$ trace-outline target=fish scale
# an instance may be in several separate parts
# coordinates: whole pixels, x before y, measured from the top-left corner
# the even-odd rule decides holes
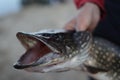
[[[21,61],[21,64],[17,62],[18,63],[13,66],[17,69],[22,69],[27,68],[31,71],[43,72],[54,72],[58,71],[59,72],[71,70],[80,70],[85,72],[90,76],[98,80],[120,80],[120,47],[116,44],[114,44],[108,40],[98,37],[92,36],[92,34],[90,32],[86,31],[77,31],[79,32],[72,31],[58,30],[60,29],[55,30],[51,29],[53,30],[46,30],[38,32],[32,33],[25,33],[21,32],[17,34],[17,36],[21,43],[25,46],[27,46],[27,50],[29,53],[28,49],[31,48],[38,48],[36,52],[40,52],[40,50],[46,50],[46,54],[44,51],[39,54],[45,55],[43,56],[39,56],[40,59],[38,61],[34,61],[33,60],[34,64],[29,64],[23,65],[22,60],[30,59],[29,56],[30,55],[23,54],[27,56],[23,57],[19,57],[21,58],[17,61]],[[45,46],[40,48],[34,45]],[[36,43],[32,45],[32,47],[28,44],[32,44],[30,43]],[[34,50],[32,53],[34,54]],[[33,65],[36,64],[38,65]]]
[[[92,58],[91,62],[95,62],[91,64],[95,64],[94,65],[88,64],[86,65],[92,66],[94,69],[94,67],[96,68],[100,68],[106,70],[106,72],[105,72],[107,77],[109,77],[109,80],[120,80],[120,51],[119,53],[120,49],[117,45],[113,44],[110,42],[101,38],[94,38],[93,41],[92,45],[91,43],[92,46],[90,52],[90,56],[88,57],[92,57]],[[98,71],[98,73],[100,72],[102,71]],[[93,60],[95,61],[92,61]]]

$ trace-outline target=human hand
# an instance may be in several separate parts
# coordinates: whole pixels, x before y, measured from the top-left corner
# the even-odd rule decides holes
[[[65,29],[68,30],[70,30],[83,31],[87,30],[92,32],[94,30],[100,19],[100,9],[99,8],[96,4],[88,2],[84,4],[80,9],[80,11],[78,15],[71,20],[65,25]]]

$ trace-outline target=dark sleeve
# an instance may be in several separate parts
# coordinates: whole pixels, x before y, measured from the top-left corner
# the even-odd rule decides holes
[[[77,9],[78,9],[87,2],[91,2],[94,3],[99,6],[99,7],[101,11],[101,17],[104,17],[105,15],[104,0],[74,0],[74,2],[76,5]]]

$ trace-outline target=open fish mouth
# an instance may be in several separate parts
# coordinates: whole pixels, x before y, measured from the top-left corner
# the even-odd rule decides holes
[[[14,68],[19,69],[29,68],[34,67],[39,65],[41,67],[48,67],[56,65],[60,63],[64,62],[64,58],[60,52],[56,49],[44,41],[49,38],[47,36],[47,38],[41,35],[39,35],[39,39],[37,36],[30,34],[19,32],[18,32],[16,36],[17,36],[17,37],[21,43],[26,49],[26,51],[20,58],[14,66]]]
[[[89,33],[90,32],[77,32],[73,31],[57,30],[45,30],[47,31],[42,30],[42,31],[32,33],[28,33],[18,32],[16,36],[23,46],[25,47],[26,51],[18,60],[17,62],[14,66],[14,68],[18,69],[22,69],[33,72],[62,72],[67,71],[71,69],[73,69],[77,67],[81,64],[86,60],[88,56],[88,52],[90,48],[91,40]]]

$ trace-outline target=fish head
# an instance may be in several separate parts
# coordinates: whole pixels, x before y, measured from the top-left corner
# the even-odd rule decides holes
[[[17,62],[16,64],[15,62],[14,68],[18,69],[22,69],[33,72],[42,72],[40,73],[49,72],[60,72],[69,70],[80,65],[82,62],[79,60],[83,58],[83,57],[79,58],[81,57],[79,56],[84,56],[85,53],[83,49],[85,49],[87,45],[87,48],[90,41],[91,41],[90,36],[87,31],[86,33],[84,32],[67,31],[63,30],[46,30],[44,31],[43,31],[32,33],[18,32],[16,36],[23,46],[25,47],[26,51],[20,58]]]

